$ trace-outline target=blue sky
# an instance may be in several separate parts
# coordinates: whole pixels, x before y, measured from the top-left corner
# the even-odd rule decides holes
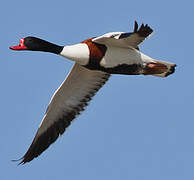
[[[19,1],[3,1],[0,8],[1,30],[1,63],[0,68],[1,90],[0,99],[1,115],[0,138],[1,155],[0,168],[0,179],[6,180],[15,179],[26,180],[43,179],[65,179],[72,180],[76,179],[111,180],[125,179],[148,180],[180,180],[185,179],[194,180],[194,112],[194,94],[193,71],[194,62],[193,57],[193,31],[194,27],[193,18],[193,1],[189,0],[181,1],[157,1],[153,0],[141,1],[106,1],[102,0],[94,1],[41,1],[35,0],[31,1],[21,0]],[[150,76],[130,76],[114,75],[95,97],[86,110],[74,122],[63,135],[47,150],[40,156],[31,162],[23,166],[19,166],[10,160],[22,157],[31,143],[53,93],[64,79],[71,68],[72,62],[64,58],[49,53],[33,52],[14,52],[7,49],[11,45],[18,44],[20,38],[30,35],[39,37],[61,45],[71,44],[79,42],[90,37],[97,36],[112,31],[132,31],[135,19],[139,23],[148,23],[154,30],[154,34],[141,45],[141,50],[146,54],[154,58],[173,62],[178,65],[175,74],[163,79]]]

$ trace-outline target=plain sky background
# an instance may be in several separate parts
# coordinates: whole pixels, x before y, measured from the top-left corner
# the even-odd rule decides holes
[[[0,103],[1,115],[0,138],[0,180],[7,180],[15,179],[22,180],[43,180],[64,179],[73,180],[77,179],[84,180],[116,180],[120,179],[129,180],[194,180],[194,91],[193,74],[194,60],[193,56],[194,4],[192,0],[176,1],[163,0],[159,1],[153,0],[145,0],[131,1],[127,0],[113,1],[97,0],[45,1],[35,0],[31,1],[20,0],[18,1],[2,1],[0,6],[1,36],[0,80],[1,84]],[[98,93],[84,112],[77,118],[63,135],[47,150],[32,162],[19,166],[10,160],[21,158],[30,145],[39,125],[52,95],[64,79],[72,66],[73,62],[53,54],[37,52],[15,52],[8,49],[9,46],[18,44],[20,38],[31,35],[39,37],[61,45],[77,43],[85,39],[103,34],[112,31],[132,31],[135,19],[139,23],[148,23],[154,30],[154,34],[140,46],[141,51],[154,58],[173,62],[178,65],[175,73],[167,78],[159,78],[151,76],[133,76],[113,75],[107,83]]]

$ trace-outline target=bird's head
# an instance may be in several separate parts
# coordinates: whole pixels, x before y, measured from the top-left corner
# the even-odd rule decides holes
[[[36,37],[28,36],[29,37],[22,38],[20,39],[19,44],[20,45],[15,46],[11,46],[10,49],[13,50],[14,50],[18,51],[23,50],[40,51],[49,52],[57,54],[60,54],[61,50],[62,52],[63,46],[59,46],[55,44],[49,42]]]

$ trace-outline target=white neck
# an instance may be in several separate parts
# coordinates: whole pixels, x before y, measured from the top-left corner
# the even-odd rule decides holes
[[[78,43],[78,44],[68,46],[64,46],[63,50],[61,51],[60,55],[65,57],[76,62],[77,63],[82,64],[80,65],[84,65],[88,64],[89,60],[89,49],[87,45],[87,44],[82,43]]]

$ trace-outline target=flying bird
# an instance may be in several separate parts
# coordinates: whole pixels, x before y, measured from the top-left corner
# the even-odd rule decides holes
[[[161,77],[166,77],[174,72],[176,64],[154,59],[144,54],[140,51],[138,46],[149,36],[152,34],[153,30],[147,25],[142,24],[139,28],[136,20],[135,23],[133,32],[112,32],[104,34],[104,35],[88,39],[74,45],[60,46],[41,39],[36,37],[28,37],[20,39],[19,45],[10,47],[10,49],[19,51],[23,50],[40,51],[58,54],[75,62],[73,68],[64,81],[56,91],[51,99],[42,121],[34,138],[29,148],[21,160],[20,164],[23,164],[32,160],[38,156],[50,146],[59,136],[63,134],[66,129],[76,117],[88,104],[88,103],[96,93],[106,82],[112,74],[139,75],[151,75]]]

